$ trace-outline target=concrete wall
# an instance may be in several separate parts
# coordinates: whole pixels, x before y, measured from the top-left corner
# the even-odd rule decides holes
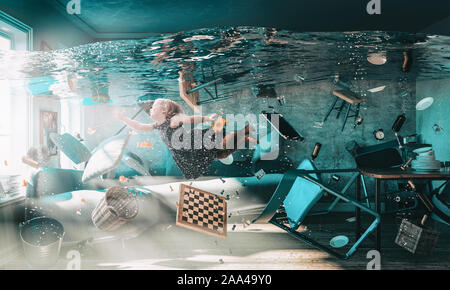
[[[385,141],[395,139],[394,135],[390,129],[397,116],[402,113],[402,99],[399,95],[399,90],[396,82],[383,82],[373,81],[354,83],[355,90],[359,88],[370,88],[387,85],[383,91],[376,93],[367,93],[366,102],[361,105],[361,114],[365,121],[353,130],[353,118],[349,118],[343,133],[341,129],[343,120],[343,114],[336,120],[337,111],[332,112],[327,121],[319,126],[334,98],[332,91],[337,88],[330,82],[326,81],[276,89],[279,96],[284,95],[287,103],[283,106],[278,105],[276,100],[267,100],[305,137],[305,142],[288,144],[285,148],[287,155],[297,162],[310,157],[315,143],[319,142],[323,145],[319,156],[314,163],[320,168],[345,168],[354,167],[354,163],[349,154],[345,149],[345,144],[353,139],[362,145],[371,145],[383,142],[375,139],[372,131],[382,128],[385,133]],[[414,84],[410,84],[412,91],[406,103],[406,116],[407,120],[400,133],[412,134],[415,132],[415,116],[411,108],[414,104]],[[248,102],[264,108],[259,102],[254,102],[253,98],[248,98]]]
[[[402,135],[414,134],[416,128],[415,111],[414,107],[416,102],[415,91],[415,83],[409,84],[410,95],[406,99],[404,105],[399,86],[397,82],[375,81],[361,81],[352,85],[364,91],[369,88],[385,85],[386,89],[377,93],[367,93],[367,101],[362,104],[361,111],[364,120],[361,125],[353,129],[353,118],[349,118],[345,130],[341,132],[343,113],[337,121],[336,111],[332,113],[327,121],[321,126],[319,126],[334,98],[332,92],[336,87],[329,81],[306,83],[300,85],[276,88],[278,96],[285,96],[286,104],[280,105],[276,99],[262,98],[256,98],[250,88],[237,93],[230,99],[223,101],[202,105],[203,115],[214,113],[221,109],[225,114],[257,114],[271,106],[285,117],[292,126],[305,137],[305,141],[282,141],[280,155],[287,156],[297,164],[302,160],[310,157],[316,142],[322,143],[322,149],[319,156],[315,162],[318,168],[354,168],[355,164],[349,153],[345,149],[345,144],[353,139],[361,145],[372,145],[383,142],[375,139],[372,131],[382,128],[386,134],[385,141],[395,140],[395,136],[391,130],[392,125],[399,114],[403,113],[402,106],[406,109],[405,113],[407,120],[400,133]],[[111,112],[113,107],[109,105],[83,107],[84,121],[84,135],[87,146],[92,149],[103,140],[111,136],[121,128],[122,124],[112,119]],[[131,151],[152,162],[153,166],[163,169],[166,164],[166,160],[171,158],[166,146],[162,144],[157,131],[133,136],[128,146]],[[234,154],[234,161],[250,160],[252,151],[248,150],[242,150]],[[153,144],[152,148],[137,148],[137,142],[147,140]],[[186,113],[190,114],[194,112],[178,97],[172,98],[181,104]],[[138,110],[137,106],[126,106],[127,115],[131,117]],[[137,119],[142,122],[153,122],[146,114],[142,113]],[[91,135],[86,133],[88,128],[97,128],[96,134]],[[343,176],[342,183],[347,177]]]
[[[432,144],[435,151],[436,159],[443,161],[450,161],[450,149],[449,145],[450,137],[450,116],[449,112],[450,104],[450,79],[442,79],[436,80],[418,81],[416,86],[417,96],[417,101],[419,101],[423,98],[428,97],[433,97],[434,101],[431,107],[426,110],[421,111],[417,111],[417,133],[422,135],[421,136],[424,143]],[[435,124],[442,128],[441,130],[432,129]]]

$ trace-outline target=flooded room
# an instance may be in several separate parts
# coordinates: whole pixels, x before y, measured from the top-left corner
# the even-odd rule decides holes
[[[207,270],[251,270],[438,270],[450,268],[450,114],[450,4],[437,1],[361,1],[344,5],[337,1],[201,0],[134,1],[62,0],[0,0],[0,270]],[[214,284],[214,280],[183,277],[178,284]],[[252,284],[270,284],[274,276],[255,277]],[[229,285],[246,279],[236,275],[224,278]]]

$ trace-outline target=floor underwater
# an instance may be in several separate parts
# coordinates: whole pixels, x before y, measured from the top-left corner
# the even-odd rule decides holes
[[[132,240],[108,242],[89,246],[81,250],[80,267],[84,270],[131,269],[188,270],[198,270],[202,269],[213,270],[223,269],[232,270],[273,270],[344,269],[365,270],[370,260],[366,257],[368,251],[373,249],[374,242],[369,237],[349,260],[342,260],[334,257],[290,236],[285,232],[271,224],[254,224],[247,226],[242,220],[252,217],[246,217],[229,221],[227,238],[223,239],[212,237],[173,225],[158,225]],[[434,252],[429,256],[419,256],[411,254],[394,243],[398,228],[398,218],[385,217],[383,227],[381,265],[381,270],[396,269],[450,269],[450,232],[448,227],[439,227],[441,234]],[[350,238],[350,242],[354,241],[354,223],[346,221],[352,214],[337,213],[326,217],[308,217],[306,230],[303,226],[301,230],[320,240],[323,244],[328,244],[331,237],[343,234]],[[71,256],[66,254],[75,248],[63,247],[58,262],[50,269],[67,269]],[[31,269],[21,253],[17,258],[2,267],[4,269]]]

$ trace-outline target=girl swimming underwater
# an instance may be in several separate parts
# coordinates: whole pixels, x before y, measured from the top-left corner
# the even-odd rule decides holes
[[[140,131],[151,131],[157,128],[163,141],[168,147],[176,164],[187,179],[193,179],[197,178],[207,171],[212,162],[216,159],[225,159],[239,148],[247,141],[251,143],[257,143],[259,142],[250,136],[250,132],[255,130],[249,124],[242,130],[229,133],[224,136],[222,131],[218,132],[220,134],[211,134],[211,129],[198,129],[192,128],[189,130],[184,128],[183,125],[199,124],[205,122],[214,122],[217,117],[217,113],[210,116],[189,116],[184,114],[180,105],[173,101],[168,99],[157,99],[148,113],[155,122],[150,124],[141,123],[126,117],[123,111],[114,111],[114,117],[123,122],[131,128]],[[211,143],[215,143],[217,137],[223,138],[222,143],[212,149],[205,145],[205,136],[210,139]],[[184,140],[187,136],[191,140]],[[185,144],[179,147],[178,144]],[[187,141],[188,146],[185,146]]]

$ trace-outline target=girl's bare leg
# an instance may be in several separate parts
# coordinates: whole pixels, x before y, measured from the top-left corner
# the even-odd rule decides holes
[[[245,140],[246,141],[251,142],[249,143],[259,144],[259,140],[258,140],[254,138],[249,135],[246,135]]]
[[[236,131],[229,133],[224,137],[223,142],[223,148],[224,148],[222,156],[218,156],[218,159],[222,159],[227,157],[231,154],[235,152],[243,144],[247,141],[253,143],[257,144],[260,142],[259,141],[249,135],[251,131],[252,131],[256,130],[248,124],[245,128],[238,131]]]
[[[238,131],[236,131],[229,133],[224,137],[223,142],[224,149],[237,149],[241,146],[240,145],[244,144],[248,137],[249,138],[250,131],[254,131],[254,128],[249,125],[246,126],[246,127]]]

